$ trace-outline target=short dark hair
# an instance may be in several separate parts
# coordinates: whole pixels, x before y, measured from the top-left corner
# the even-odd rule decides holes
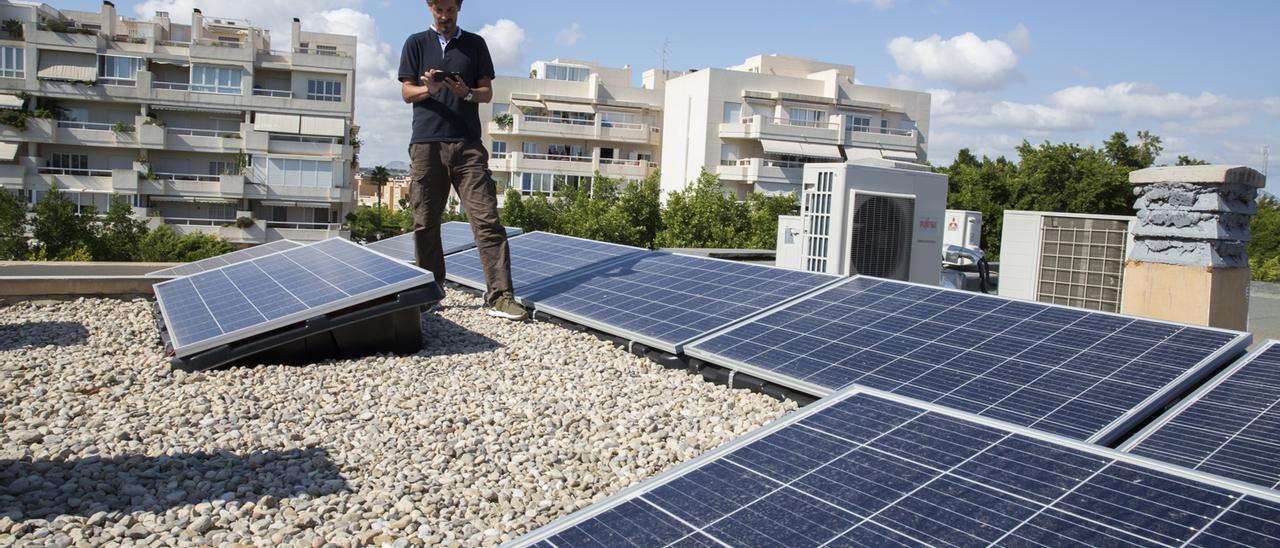
[[[426,0],[427,5],[433,5],[439,0]],[[457,4],[460,8],[461,4],[462,6],[463,0],[457,0]]]

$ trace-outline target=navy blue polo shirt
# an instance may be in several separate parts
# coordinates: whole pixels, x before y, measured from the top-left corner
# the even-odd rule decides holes
[[[482,37],[471,32],[461,31],[459,36],[449,41],[443,52],[440,45],[438,33],[433,29],[411,35],[406,41],[402,51],[398,79],[420,84],[419,77],[431,69],[461,73],[467,85],[474,89],[481,78],[495,78],[495,70],[487,45]],[[446,86],[428,99],[412,104],[413,117],[411,143],[478,141],[482,138],[478,104],[455,96]]]

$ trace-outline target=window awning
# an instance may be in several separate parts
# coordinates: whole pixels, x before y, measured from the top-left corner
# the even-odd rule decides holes
[[[296,202],[297,206],[302,208],[323,209],[331,209],[332,204],[328,203],[318,202]]]
[[[286,201],[281,201],[263,200],[259,202],[260,205],[270,207],[296,207],[298,202]]]
[[[167,59],[153,58],[150,62],[157,64],[162,64],[175,66],[182,67],[189,67],[191,64],[189,60]]]
[[[833,145],[762,139],[761,143],[765,153],[791,155],[834,160],[844,160],[838,147]]]
[[[192,203],[196,203],[217,204],[221,205],[230,204],[238,204],[240,200],[232,198],[227,199],[181,196],[157,196],[153,195],[148,198],[153,202],[169,202]]]
[[[558,111],[575,113],[594,114],[595,110],[593,106],[584,104],[579,104],[551,101],[546,101],[547,110]]]
[[[98,60],[96,54],[87,54],[54,50],[40,50],[37,77],[43,79],[74,81],[96,81]]]
[[[540,109],[545,108],[541,102],[537,101],[521,99],[512,99],[511,104],[522,109],[527,108],[533,108]]]
[[[254,120],[254,127],[256,131],[299,134],[301,117],[297,115],[286,115],[262,113],[256,113]]]
[[[301,117],[299,133],[306,135],[315,135],[322,136],[343,137],[345,132],[345,119],[339,118],[311,117],[306,116]]]
[[[0,161],[13,161],[16,157],[17,152],[19,147],[19,143],[0,142]]]
[[[24,100],[20,97],[13,95],[0,95],[0,108],[6,108],[21,109],[24,105]]]

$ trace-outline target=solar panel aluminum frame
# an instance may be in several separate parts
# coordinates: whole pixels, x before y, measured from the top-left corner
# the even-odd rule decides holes
[[[412,240],[414,233],[410,232],[378,241],[364,244],[366,248],[378,250],[386,246],[386,242],[403,239]],[[476,247],[473,239],[469,244],[462,245],[458,245],[451,247],[442,247],[443,255],[450,255],[468,250]],[[513,238],[523,233],[522,229],[510,227],[505,227],[508,238]],[[450,221],[441,225],[442,230],[447,226],[452,226],[459,225],[470,228],[470,224],[457,221]],[[403,259],[396,259],[404,262],[416,262],[415,258]],[[391,255],[388,252],[383,254]]]
[[[1271,340],[1262,344],[1217,374],[1165,412],[1118,446],[1119,450],[1128,452],[1135,448],[1194,404],[1198,403],[1200,399],[1229,379],[1242,368],[1250,364],[1256,358],[1274,347],[1280,347],[1280,340]]]
[[[558,234],[535,231],[527,232],[509,238],[508,241],[515,241],[520,238],[542,233],[549,234],[559,237],[597,244],[603,244],[633,251],[631,253],[603,261],[584,270],[574,271],[560,275],[553,276],[521,289],[522,293],[536,291],[543,286],[563,281],[562,275],[575,277],[598,271],[624,259],[652,251],[641,248]],[[446,280],[464,286],[486,292],[487,288],[483,281],[475,282],[446,271]],[[533,306],[533,302],[525,298],[520,292],[514,296],[517,302],[527,307]]]
[[[858,394],[865,394],[931,412],[1066,447],[1100,457],[1128,463],[1240,493],[1280,503],[1280,492],[1244,482],[1190,469],[1169,463],[1139,456],[1094,444],[960,411],[875,389],[854,385],[792,413],[690,460],[667,470],[652,478],[617,493],[574,513],[556,520],[502,546],[508,547],[525,546],[548,540],[558,534],[702,466],[725,456],[740,448],[785,428]]]
[[[285,239],[269,242],[261,245],[231,252],[205,259],[146,273],[146,277],[154,277],[175,278],[189,276],[224,266],[228,266],[260,257],[270,255],[280,251],[297,248],[306,245],[289,239]],[[175,271],[210,261],[214,259],[223,259],[238,255],[246,258],[209,268],[203,268],[198,271],[187,274],[183,274]],[[252,251],[263,246],[277,246],[281,243],[287,243],[291,246],[260,255],[253,255]]]
[[[1252,339],[1252,334],[1217,328],[1195,326],[1196,328],[1236,335],[1232,342],[1221,348],[1160,390],[1129,410],[1086,441],[1109,446],[1118,442],[1120,438],[1202,381],[1225,362],[1244,353]],[[860,279],[882,280],[874,277],[858,275],[806,295],[804,299],[796,299],[783,306],[778,306],[742,320],[687,344],[684,354],[707,362],[726,367],[789,388],[821,398],[826,397],[838,391],[741,362],[735,359],[723,358],[714,353],[698,350],[697,344],[714,338],[749,323]],[[1089,310],[1090,313],[1178,326],[1183,324],[1161,320],[1128,316],[1107,312]],[[998,297],[1007,300],[1076,311],[1082,310],[1066,306],[1008,297]],[[967,293],[963,291],[895,280],[883,280],[888,282],[910,285],[948,292]]]
[[[306,309],[258,324],[240,329],[201,341],[178,347],[176,340],[169,340],[172,347],[168,349],[174,358],[182,358],[244,338],[276,329],[350,307],[375,298],[384,296],[434,282],[431,272],[412,266],[410,267],[422,271],[420,276],[385,286],[375,293],[369,293],[347,297],[316,307]],[[334,238],[326,241],[336,240],[370,253],[376,254],[397,264],[405,264],[397,259],[340,238]],[[166,332],[170,334],[175,333],[167,315],[162,314]],[[158,291],[156,292],[157,304],[161,311],[165,310],[163,299]],[[179,278],[154,284],[155,287],[182,281],[187,278]],[[292,248],[252,259],[278,255],[298,248]],[[228,265],[200,273],[199,275],[224,269],[235,265]],[[316,242],[303,247],[308,247],[322,242]]]
[[[649,348],[658,349],[674,354],[680,354],[689,343],[701,339],[703,335],[683,340],[673,345],[629,330],[623,329],[548,305],[537,304],[536,299],[533,303],[535,314],[543,313],[576,323],[606,333],[627,339],[631,342],[644,345]],[[836,277],[826,283],[774,305],[760,313],[772,311],[839,283],[844,279]],[[735,261],[725,259],[680,253],[651,252],[729,263],[742,264]],[[592,271],[566,278],[555,280],[559,283],[587,277],[599,271],[599,268]],[[737,325],[742,319],[732,321],[727,325]],[[759,265],[764,268],[784,269],[769,266]],[[536,293],[536,288],[527,290],[530,293]]]

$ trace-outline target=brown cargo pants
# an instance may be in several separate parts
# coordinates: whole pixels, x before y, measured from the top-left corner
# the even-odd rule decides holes
[[[446,275],[440,232],[440,220],[447,203],[451,186],[455,190],[468,217],[477,246],[486,280],[488,305],[501,294],[512,291],[509,250],[505,228],[501,225],[497,204],[496,185],[488,168],[489,154],[480,141],[415,143],[410,145],[410,183],[409,202],[414,218],[415,247],[418,266],[431,271],[442,286]]]

